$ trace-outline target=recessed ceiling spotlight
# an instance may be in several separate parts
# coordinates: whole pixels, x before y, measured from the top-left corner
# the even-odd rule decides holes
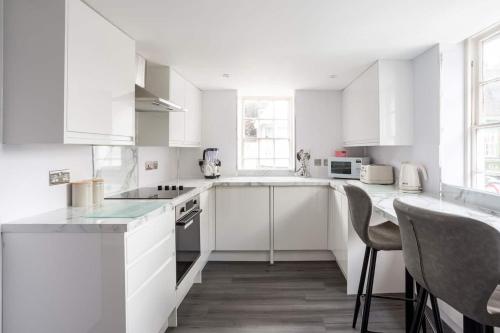
[[[330,74],[329,77],[330,79],[334,79],[337,78],[337,75],[333,74]]]
[[[225,78],[230,78],[231,76],[231,74],[229,73],[226,73],[222,74],[222,77]]]

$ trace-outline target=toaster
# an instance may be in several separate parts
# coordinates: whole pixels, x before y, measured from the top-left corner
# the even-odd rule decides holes
[[[360,172],[360,181],[367,184],[393,184],[394,182],[393,167],[389,165],[384,165],[371,164],[367,165],[362,165]]]

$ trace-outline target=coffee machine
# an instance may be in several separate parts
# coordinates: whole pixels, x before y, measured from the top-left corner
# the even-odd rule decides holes
[[[214,179],[220,177],[220,172],[221,162],[219,159],[219,152],[218,148],[206,148],[203,152],[202,160],[199,160],[199,164],[201,171],[205,178],[210,179]]]

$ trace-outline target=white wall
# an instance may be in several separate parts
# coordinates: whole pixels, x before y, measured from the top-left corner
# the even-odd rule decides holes
[[[341,116],[342,96],[340,91],[326,90],[296,90],[295,95],[295,150],[304,149],[311,153],[310,169],[312,177],[328,177],[328,167],[323,165],[319,166],[314,166],[314,159],[325,159],[331,156],[332,150],[343,147],[342,142],[342,125]]]
[[[175,179],[177,175],[176,176],[177,165],[176,161],[177,155],[176,148],[162,147],[138,147],[138,183],[139,187],[144,186],[169,185],[161,183],[163,182]],[[158,170],[145,170],[145,161],[158,161]]]
[[[297,149],[302,148],[311,151],[311,173],[313,177],[327,177],[327,167],[313,167],[313,158],[325,159],[329,157],[333,148],[342,148],[341,125],[341,95],[340,91],[324,90],[298,90],[295,94],[295,145]],[[222,163],[222,176],[237,176],[237,110],[238,96],[236,90],[210,90],[203,92],[202,131],[202,149],[188,148],[181,149],[180,173],[182,178],[193,178],[201,176],[197,162],[202,156],[203,149],[209,147],[216,147],[220,149],[220,156]]]
[[[441,58],[441,105],[440,116],[441,120],[440,139],[440,156],[441,174],[442,182],[447,184],[461,186],[465,186],[465,145],[466,141],[465,132],[465,53],[465,42],[454,44],[440,44]]]
[[[201,159],[203,149],[211,147],[219,148],[219,157],[222,163],[221,175],[226,177],[237,176],[237,108],[238,98],[236,90],[209,90],[202,92],[202,148],[181,148],[180,173],[181,178],[201,178],[201,173],[198,164],[198,160]]]
[[[413,59],[414,83],[414,138],[412,146],[399,147],[372,147],[368,148],[368,153],[376,163],[392,164],[396,169],[396,175],[398,175],[400,165],[402,161],[411,161],[425,165],[429,175],[429,180],[423,183],[424,191],[438,193],[440,188],[439,143],[440,145],[440,56],[439,47],[437,44],[422,54]]]

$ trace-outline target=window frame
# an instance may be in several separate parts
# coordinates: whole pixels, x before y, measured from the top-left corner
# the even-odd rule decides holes
[[[489,123],[480,124],[480,115],[482,106],[481,101],[481,87],[489,83],[500,82],[500,76],[492,79],[483,80],[483,51],[482,43],[492,38],[498,38],[500,35],[500,25],[497,25],[468,39],[466,46],[467,71],[466,102],[468,110],[466,121],[467,144],[466,145],[466,174],[465,185],[470,188],[483,191],[486,189],[479,188],[477,182],[477,176],[478,172],[477,165],[477,142],[478,132],[483,129],[494,128],[500,128],[500,121]]]
[[[295,146],[295,124],[294,101],[293,96],[240,96],[238,103],[238,115],[237,120],[238,124],[237,129],[237,159],[238,157],[237,170],[240,172],[285,172],[295,171],[295,160],[294,156]],[[245,168],[243,167],[244,155],[244,142],[252,140],[246,140],[244,134],[244,123],[246,118],[244,114],[244,105],[245,101],[263,101],[261,100],[276,101],[286,100],[289,102],[288,129],[289,151],[289,164],[287,168],[273,167],[267,167],[251,169]],[[286,138],[256,138],[255,141],[264,140],[272,140],[274,141]],[[275,121],[281,119],[255,118],[259,120],[266,120]],[[272,159],[275,160],[275,152]],[[257,157],[257,161],[262,158]]]

